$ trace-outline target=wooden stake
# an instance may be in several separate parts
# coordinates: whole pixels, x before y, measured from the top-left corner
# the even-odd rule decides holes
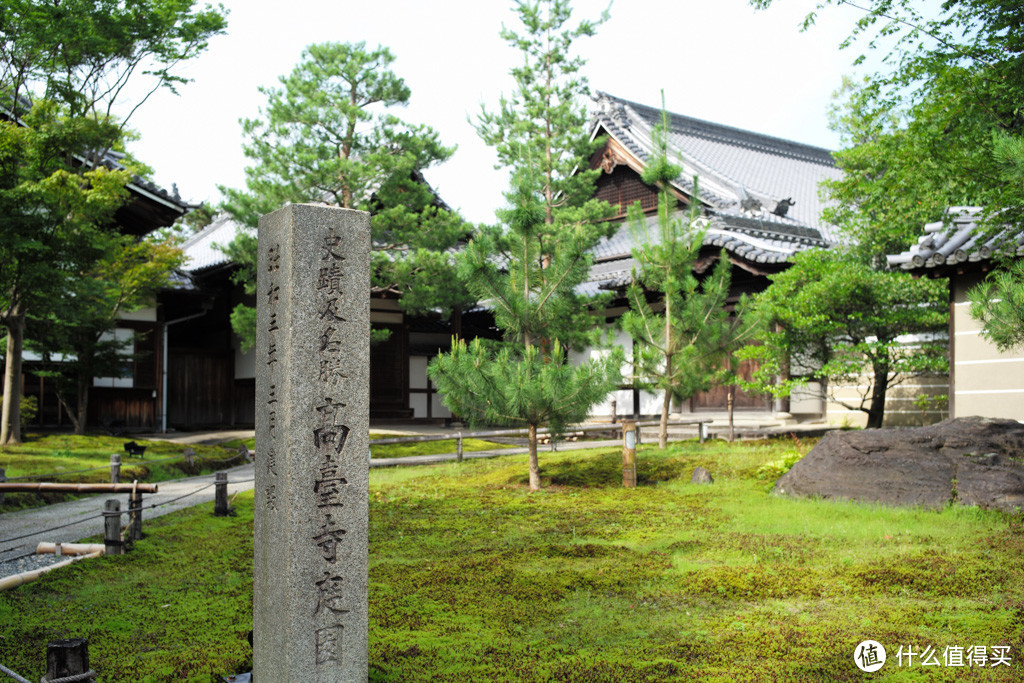
[[[143,536],[142,529],[142,517],[143,497],[141,491],[136,490],[129,494],[129,510],[131,511],[129,519],[128,536],[128,540],[135,541],[141,540]]]
[[[120,535],[120,504],[118,500],[114,499],[107,499],[105,503],[103,515],[104,519],[104,542],[106,555],[119,555],[123,554],[124,550]]]
[[[88,641],[81,638],[75,638],[50,642],[47,646],[47,666],[44,680],[49,681],[64,677],[87,673],[89,670]]]
[[[623,420],[622,424],[623,438],[623,487],[632,488],[636,486],[637,479],[636,472],[636,439],[637,433],[635,421]]]
[[[112,454],[110,457],[110,481],[112,484],[116,484],[120,482],[120,476],[121,458],[120,454]]]
[[[215,505],[214,516],[228,516],[230,513],[228,502],[227,490],[228,480],[226,472],[217,472],[215,476]]]

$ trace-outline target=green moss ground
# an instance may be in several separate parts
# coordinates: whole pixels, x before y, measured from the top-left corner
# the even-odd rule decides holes
[[[188,446],[165,441],[150,441],[129,437],[115,437],[92,435],[79,436],[69,434],[47,435],[29,434],[21,444],[0,448],[0,464],[8,478],[31,477],[28,481],[51,481],[63,483],[102,483],[110,481],[110,455],[116,453],[122,457],[121,481],[157,482],[205,473],[238,464],[237,453],[218,446],[193,445],[197,458],[191,468],[184,461],[157,463],[153,462],[182,456]],[[71,499],[71,494],[6,494],[1,512]],[[143,458],[129,457],[122,447],[131,440],[148,447]],[[89,472],[77,472],[92,468]]]
[[[546,490],[531,494],[526,487],[526,455],[371,472],[370,660],[372,681],[554,681],[799,681],[922,680],[1015,681],[1024,679],[1021,648],[1024,637],[1024,539],[1020,517],[964,508],[934,511],[771,497],[769,471],[795,449],[792,443],[686,444],[661,452],[645,446],[639,456],[639,488],[622,490],[619,449],[542,453]],[[0,596],[0,661],[25,675],[40,676],[42,649],[49,638],[89,636],[94,667],[109,680],[212,680],[209,676],[244,670],[252,663],[244,636],[250,625],[251,497],[238,497],[239,517],[220,521],[204,510],[147,523],[150,534],[130,557],[87,561]],[[1011,668],[896,667],[898,646],[926,647],[1010,645]],[[854,667],[855,644],[870,637],[889,648],[890,661],[880,673],[865,675]],[[691,485],[689,475],[698,464],[713,472],[714,486]]]

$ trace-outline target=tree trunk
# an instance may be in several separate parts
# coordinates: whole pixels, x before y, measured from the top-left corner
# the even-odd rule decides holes
[[[84,435],[86,426],[89,391],[89,382],[91,382],[91,378],[81,378],[80,376],[77,387],[78,417],[74,425],[74,433],[77,435]]]
[[[537,446],[537,426],[531,423],[528,428],[529,466],[529,475],[530,491],[538,491],[541,487]]]
[[[8,334],[7,338],[6,363],[4,379],[2,413],[0,417],[0,445],[4,445],[21,443],[20,406],[21,394],[22,352],[25,324],[25,315],[21,305],[16,304],[7,324]]]
[[[670,297],[665,296],[665,323],[664,327],[665,361],[665,376],[667,380],[660,419],[659,432],[659,448],[663,450],[667,447],[667,424],[671,406],[671,392],[669,386],[672,377],[674,350],[672,346],[671,303]]]
[[[735,385],[731,385],[728,387],[727,400],[728,419],[729,431],[729,437],[728,439],[731,444],[735,439],[734,417],[735,403]]]
[[[659,448],[664,450],[667,446],[667,428],[668,416],[670,411],[671,393],[667,388],[664,393],[663,404],[660,417],[659,436]]]
[[[65,413],[71,421],[76,434],[85,433],[78,431],[78,419],[77,412],[69,402],[66,395],[61,391],[57,391],[56,395],[59,403]]]
[[[883,424],[886,396],[888,384],[888,363],[875,363],[873,367],[874,383],[873,381],[871,406],[867,413],[868,415],[867,428],[881,428]]]

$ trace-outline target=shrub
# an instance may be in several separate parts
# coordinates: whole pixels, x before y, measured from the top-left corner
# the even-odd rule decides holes
[[[760,479],[765,479],[776,480],[785,474],[802,458],[804,454],[795,450],[785,452],[781,458],[767,462],[757,469],[756,476]]]

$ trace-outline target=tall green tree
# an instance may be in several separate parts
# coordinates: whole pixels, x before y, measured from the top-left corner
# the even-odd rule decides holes
[[[453,341],[452,352],[435,357],[428,370],[449,408],[473,422],[526,426],[529,434],[529,480],[532,491],[541,487],[536,430],[545,424],[557,431],[566,424],[584,419],[592,406],[617,385],[622,357],[618,351],[577,365],[569,362],[566,351],[595,341],[595,319],[588,311],[588,301],[575,292],[592,265],[588,251],[615,226],[596,223],[610,212],[606,204],[591,200],[595,174],[584,170],[596,145],[588,139],[583,99],[588,87],[579,72],[584,62],[571,54],[574,40],[594,33],[596,22],[583,21],[570,27],[571,10],[566,0],[542,0],[538,2],[517,2],[514,9],[522,25],[521,34],[505,28],[500,35],[523,54],[523,65],[511,70],[517,86],[512,95],[502,99],[497,113],[482,112],[477,130],[485,141],[495,146],[502,164],[513,168],[513,187],[507,195],[510,207],[498,214],[504,226],[483,228],[459,257],[459,269],[473,293],[490,307],[504,338],[498,343]]]
[[[95,377],[120,377],[129,361],[139,360],[128,347],[132,343],[117,340],[114,333],[121,316],[153,304],[157,293],[168,285],[173,272],[183,264],[184,254],[174,245],[107,233],[97,237],[94,246],[102,249],[102,255],[81,272],[73,273],[66,279],[56,306],[40,317],[32,316],[29,322],[29,347],[41,354],[46,373],[54,379],[58,399],[71,419],[76,434],[85,434],[90,388]]]
[[[389,68],[395,58],[385,46],[369,50],[364,43],[326,43],[307,46],[298,65],[273,88],[260,88],[268,100],[259,117],[242,121],[246,155],[254,163],[246,169],[246,190],[223,189],[226,209],[244,224],[255,227],[260,216],[290,203],[314,202],[372,212],[373,287],[400,293],[399,303],[408,314],[437,310],[446,313],[470,304],[464,288],[457,284],[448,250],[469,236],[470,228],[434,194],[421,175],[422,170],[448,159],[454,150],[441,144],[437,132],[427,126],[406,124],[392,113],[410,100],[410,88]],[[233,326],[247,347],[255,341],[255,320],[253,307],[239,305],[232,316]],[[241,235],[226,253],[242,264],[255,262],[255,240]],[[236,279],[246,287],[255,287],[255,274],[243,266]]]
[[[529,177],[508,195],[513,206],[502,214],[507,229],[487,228],[475,237],[460,256],[459,267],[472,292],[489,305],[505,338],[499,342],[453,340],[451,352],[433,358],[427,370],[448,408],[473,424],[485,423],[510,426],[525,426],[528,430],[530,489],[539,490],[541,483],[537,444],[537,429],[548,424],[557,434],[565,425],[585,420],[591,407],[602,400],[618,385],[623,358],[620,350],[574,365],[567,355],[568,347],[595,341],[594,320],[588,309],[588,302],[574,290],[587,277],[591,264],[587,225],[574,232],[564,228],[554,240],[544,219],[543,202]]]
[[[826,184],[826,194],[837,202],[824,216],[852,237],[861,256],[881,263],[885,255],[902,252],[917,239],[924,223],[943,220],[949,206],[979,206],[983,213],[979,228],[983,239],[1016,238],[1024,229],[1024,116],[1020,104],[1024,99],[1024,6],[1016,0],[948,0],[940,4],[901,0],[873,0],[864,4],[842,0],[823,0],[804,20],[807,29],[826,5],[848,5],[862,12],[841,48],[861,42],[871,51],[881,44],[891,47],[877,72],[861,84],[845,85],[846,100],[835,119],[847,147],[835,156],[844,176]],[[989,297],[1010,301],[1020,296],[1019,268],[974,291],[972,311],[983,322],[985,334],[1003,347],[1024,335],[1019,318]],[[767,7],[773,0],[750,0],[754,6]],[[998,258],[1014,252],[1008,248]]]
[[[580,72],[586,61],[572,52],[574,40],[595,35],[597,27],[608,18],[607,9],[597,21],[582,20],[574,26],[569,25],[573,9],[568,0],[518,0],[514,8],[522,27],[521,34],[503,26],[500,37],[522,53],[523,65],[510,70],[517,86],[511,95],[501,97],[497,111],[490,112],[483,108],[478,118],[477,132],[486,143],[496,148],[500,167],[519,168],[527,166],[535,170],[528,176],[520,176],[519,183],[529,177],[541,198],[544,223],[553,234],[563,225],[577,230],[586,225],[589,239],[606,235],[613,226],[599,222],[609,215],[608,203],[591,198],[600,169],[589,169],[589,157],[601,144],[587,135],[588,119],[583,101],[589,94],[589,85]]]
[[[204,51],[210,37],[224,31],[224,8],[198,7],[188,0],[142,0],[126,3],[109,0],[68,0],[44,3],[31,0],[11,0],[0,7],[0,98],[4,103],[0,116],[0,228],[0,261],[0,320],[8,332],[0,445],[20,441],[20,428],[17,418],[20,399],[21,354],[27,312],[37,307],[42,314],[65,278],[100,252],[91,247],[97,230],[108,224],[116,208],[127,199],[124,187],[132,173],[106,170],[102,161],[109,150],[122,150],[131,114],[161,87],[174,88],[187,80],[173,72],[174,66]],[[130,88],[145,83],[142,96],[128,96]]]
[[[752,387],[785,396],[793,389],[793,382],[776,383],[776,377],[788,365],[796,375],[821,382],[828,390],[837,385],[862,386],[859,402],[851,403],[832,398],[848,409],[866,413],[868,428],[882,427],[887,391],[911,377],[928,372],[948,371],[947,342],[938,335],[946,329],[947,294],[931,280],[914,278],[906,274],[882,272],[840,250],[812,249],[795,255],[791,268],[770,277],[772,284],[755,298],[754,307],[773,332],[765,336],[763,346],[750,347],[745,354],[762,362]],[[912,334],[916,339],[900,338]]]
[[[1024,20],[1024,6],[1014,0],[950,0],[939,5],[906,0],[873,0],[861,4],[842,0],[824,0],[806,17],[805,28],[812,25],[826,5],[849,5],[861,12],[842,48],[865,42],[867,50],[854,61],[862,63],[868,50],[887,45],[879,70],[861,83],[844,87],[845,102],[834,120],[844,136],[844,149],[835,156],[844,176],[826,184],[827,194],[838,203],[825,217],[858,241],[858,250],[877,259],[905,249],[918,237],[923,224],[943,219],[946,207],[960,205],[984,207],[986,228],[994,234],[1006,226],[1024,227],[1024,186],[1002,182],[998,140],[1020,138],[1024,130],[1020,104],[1024,94],[1024,39],[1019,28]],[[773,0],[750,0],[754,6],[767,7]]]
[[[64,109],[51,102],[41,101],[22,117],[23,126],[0,122],[0,296],[0,320],[7,332],[0,444],[21,442],[19,413],[21,386],[21,368],[27,313],[37,308],[40,312],[52,310],[69,276],[99,256],[96,244],[101,235],[99,226],[105,224],[127,197],[125,186],[131,174],[102,167],[86,170],[67,167],[67,150],[104,136],[92,119],[64,117]]]
[[[667,444],[668,418],[672,400],[681,401],[721,380],[732,382],[733,352],[750,341],[757,330],[753,317],[747,314],[745,298],[732,314],[727,308],[731,284],[731,266],[723,251],[714,268],[701,282],[695,271],[704,237],[703,218],[699,202],[698,178],[694,178],[694,194],[685,213],[679,209],[679,202],[670,184],[681,174],[681,168],[669,160],[667,115],[663,109],[661,123],[653,132],[655,154],[642,175],[644,182],[658,187],[657,234],[652,234],[649,222],[638,202],[630,210],[630,226],[638,246],[632,250],[636,264],[627,293],[631,308],[621,319],[622,326],[638,346],[634,360],[634,386],[663,392],[658,447],[665,448]]]

